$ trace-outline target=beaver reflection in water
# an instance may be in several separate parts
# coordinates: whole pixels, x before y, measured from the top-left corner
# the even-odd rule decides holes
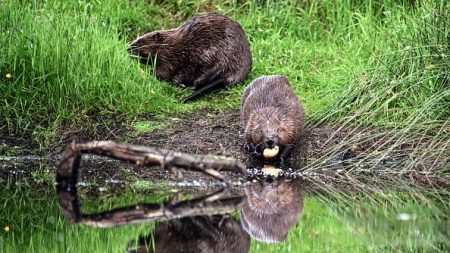
[[[217,215],[215,216],[201,216],[184,218],[170,221],[166,223],[157,223],[153,235],[149,235],[144,237],[140,237],[138,241],[135,249],[126,251],[129,253],[172,253],[176,252],[193,253],[248,253],[250,245],[250,239],[249,235],[245,233],[240,224],[231,218]],[[135,243],[130,243],[132,247]]]
[[[285,240],[290,229],[298,220],[303,208],[303,196],[302,196],[299,183],[294,181],[290,181],[286,179],[278,179],[270,182],[260,181],[254,182],[244,187],[245,191],[246,199],[243,204],[241,210],[241,222],[245,231],[256,240],[264,242],[281,242]]]
[[[287,157],[292,147],[298,140],[303,126],[304,112],[301,102],[291,87],[286,77],[282,76],[263,76],[252,81],[245,89],[242,97],[241,106],[241,117],[244,127],[244,147],[249,151],[261,155],[265,153],[265,149],[279,148],[281,153],[274,154],[282,161]]]
[[[145,34],[132,42],[129,48],[129,53],[139,56],[145,63],[156,59],[155,70],[157,78],[171,82],[180,87],[192,87],[195,91],[191,96],[187,97],[185,101],[191,100],[210,90],[222,87],[229,87],[241,82],[245,79],[252,67],[252,57],[249,43],[240,24],[223,15],[216,13],[203,13],[195,16],[178,28],[174,29],[156,31]]]

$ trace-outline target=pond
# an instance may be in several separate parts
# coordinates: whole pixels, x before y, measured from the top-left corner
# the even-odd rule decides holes
[[[0,161],[1,169],[1,196],[5,197],[0,213],[0,222],[3,227],[0,239],[2,252],[234,252],[446,252],[449,248],[448,194],[437,187],[415,184],[411,185],[408,180],[396,176],[394,184],[384,176],[371,175],[372,183],[363,182],[364,173],[360,178],[337,173],[335,168],[332,173],[285,168],[282,176],[275,176],[276,169],[267,167],[250,169],[246,177],[237,172],[222,171],[229,184],[196,171],[180,170],[183,176],[177,177],[160,167],[140,167],[100,156],[84,155],[80,164],[81,177],[70,184],[55,183],[55,164],[60,157],[39,156],[13,157],[3,156]]]

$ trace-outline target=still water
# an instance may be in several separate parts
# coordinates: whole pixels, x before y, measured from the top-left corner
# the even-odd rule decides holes
[[[328,175],[322,179],[315,174],[289,173],[278,177],[272,168],[255,168],[250,175],[244,177],[236,173],[225,173],[232,184],[227,185],[213,178],[194,172],[183,171],[183,179],[175,179],[159,168],[138,169],[124,163],[89,156],[82,163],[83,172],[80,178],[74,178],[72,182],[55,182],[55,160],[35,159],[4,159],[0,161],[1,195],[0,223],[2,227],[0,242],[0,252],[247,252],[448,252],[450,224],[448,207],[449,203],[448,195],[430,188],[405,186],[392,188],[388,184],[368,185],[353,185],[338,175],[333,181]]]

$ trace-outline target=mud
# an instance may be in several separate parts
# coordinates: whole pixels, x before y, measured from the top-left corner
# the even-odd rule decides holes
[[[430,163],[422,162],[405,171],[404,168],[411,159],[413,149],[425,146],[430,141],[423,137],[420,142],[413,142],[395,146],[387,156],[379,157],[376,153],[391,147],[397,141],[394,134],[372,127],[353,127],[325,126],[313,127],[307,124],[300,143],[293,151],[287,163],[286,171],[289,176],[305,178],[335,187],[344,188],[370,184],[392,185],[396,177],[404,178],[409,184],[436,187],[447,187],[450,181],[448,176],[428,174],[431,165],[442,169],[450,164],[449,158],[442,156],[437,164],[430,156]],[[54,176],[54,168],[62,149],[72,141],[82,142],[107,139],[120,142],[153,146],[195,154],[217,154],[231,156],[241,160],[255,175],[259,171],[251,169],[262,165],[243,149],[243,127],[240,122],[239,111],[200,110],[183,117],[174,117],[158,120],[149,116],[147,120],[167,125],[166,129],[159,129],[143,134],[137,134],[127,125],[116,122],[99,128],[95,133],[81,129],[68,128],[61,130],[61,135],[50,150],[38,151],[36,143],[30,142],[31,138],[17,138],[13,137],[3,138],[2,147],[3,152],[0,156],[0,181],[22,178],[36,177],[40,180]],[[181,187],[188,186],[203,187],[220,186],[220,182],[195,172],[182,171],[183,177],[179,179],[175,178],[166,171],[158,167],[146,168],[139,168],[132,165],[97,157],[83,157],[83,172],[81,182],[87,185],[100,185],[113,186],[138,180],[175,185]],[[238,174],[226,172],[234,185],[240,185],[247,180]],[[25,160],[22,155],[41,152],[39,157],[28,156]],[[42,171],[49,171],[49,175],[42,176]],[[21,151],[14,154],[13,149]]]

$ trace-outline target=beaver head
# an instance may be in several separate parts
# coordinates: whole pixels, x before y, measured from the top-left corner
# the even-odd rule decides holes
[[[261,154],[265,148],[273,148],[277,145],[281,150],[287,145],[293,144],[296,140],[296,137],[298,133],[298,124],[295,119],[288,117],[282,108],[274,107],[266,107],[258,110],[258,111],[251,114],[248,120],[245,132],[246,138],[254,146],[256,153]]]
[[[174,32],[175,31],[169,30],[165,30],[163,31],[156,31],[147,33],[141,36],[132,42],[129,46],[128,50],[130,54],[135,55],[139,57],[143,60],[147,60],[154,57],[170,44],[172,43],[171,38]]]

